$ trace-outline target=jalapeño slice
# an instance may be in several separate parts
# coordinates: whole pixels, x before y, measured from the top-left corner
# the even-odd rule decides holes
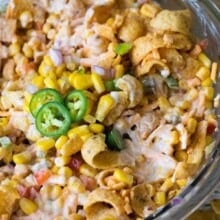
[[[123,149],[124,149],[125,145],[124,141],[120,133],[117,129],[113,128],[112,130],[107,133],[106,138],[106,142],[108,146],[111,150],[115,150],[119,151]]]
[[[59,92],[57,90],[49,88],[44,88],[46,89],[42,89],[33,94],[32,98],[30,102],[29,107],[30,111],[35,118],[40,108],[45,104],[49,102],[55,101],[58,102],[62,103],[63,101],[63,99]]]
[[[71,117],[69,112],[66,107],[62,104],[58,102],[48,102],[41,107],[37,114],[36,119],[36,127],[41,134],[48,137],[58,137],[64,134],[69,130],[71,123]]]
[[[70,112],[72,119],[73,122],[78,122],[83,119],[84,115],[85,115],[88,107],[88,101],[86,96],[83,90],[73,90],[75,91],[71,91],[66,97],[65,100],[65,104]]]

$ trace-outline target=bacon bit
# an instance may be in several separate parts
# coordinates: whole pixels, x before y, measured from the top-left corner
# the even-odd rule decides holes
[[[198,44],[196,44],[194,48],[191,50],[190,55],[195,58],[202,52],[202,49],[200,45]]]
[[[86,176],[84,175],[80,175],[80,178],[83,183],[83,184],[87,190],[91,191],[95,189],[96,187],[97,189],[97,183],[95,179],[96,178]]]
[[[208,47],[209,41],[208,43],[208,39],[204,39],[198,42],[198,43],[200,46],[202,50],[204,50]]]
[[[36,68],[34,63],[32,62],[30,63],[24,63],[22,67],[23,71],[21,72],[26,75],[26,74],[30,73],[31,70],[35,70],[35,68]]]
[[[213,64],[212,62],[211,73],[210,77],[213,82],[216,83],[217,73],[218,67],[218,63],[214,62]]]
[[[39,186],[44,184],[52,174],[53,173],[49,170],[41,170],[39,171],[35,173],[34,172],[34,177],[37,184],[38,186],[39,184]]]
[[[212,123],[209,123],[207,129],[207,135],[209,135],[213,134],[214,130],[215,132],[216,125]]]
[[[80,166],[83,164],[83,160],[80,156],[76,155],[77,156],[72,157],[68,165],[71,169],[75,171],[79,171]]]
[[[36,186],[32,186],[26,187],[22,185],[18,185],[17,188],[17,190],[21,197],[23,197],[28,198],[32,200],[36,198],[38,193],[40,189],[40,187]]]
[[[40,22],[36,22],[38,23],[35,23],[35,29],[38,31],[42,31],[43,25],[44,24]]]

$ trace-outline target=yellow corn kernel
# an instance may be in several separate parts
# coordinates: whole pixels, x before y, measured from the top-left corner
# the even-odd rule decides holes
[[[48,16],[50,17],[48,17],[46,22],[53,25],[54,26],[56,26],[59,18],[59,16],[60,15],[56,14],[53,13]]]
[[[40,194],[44,200],[49,200],[50,198],[51,191],[52,189],[51,185],[43,185],[45,186],[41,187],[40,192]]]
[[[7,117],[3,117],[1,118],[0,119],[0,127],[5,127],[8,123],[9,119]]]
[[[108,50],[111,51],[115,51],[116,47],[117,47],[117,43],[113,42],[111,42],[108,47]]]
[[[67,92],[70,88],[71,87],[67,79],[63,77],[59,79],[58,78],[57,83],[61,93],[63,94],[66,93],[66,90]]]
[[[41,63],[38,69],[39,74],[45,77],[47,77],[49,73],[49,72],[53,71],[53,68],[49,66],[44,62],[41,62]]]
[[[77,66],[75,62],[70,62],[66,63],[66,68],[71,71],[74,71],[75,70]]]
[[[212,62],[211,72],[211,76],[210,77],[213,82],[216,83],[217,74],[218,70],[218,63],[214,62],[213,64]]]
[[[202,66],[204,67],[202,67],[196,72],[196,76],[202,81],[203,81],[210,77],[210,70],[206,67]]]
[[[82,136],[90,133],[90,130],[88,125],[80,125],[82,126],[77,126],[68,131],[68,137],[71,138],[76,136],[76,135],[80,137]]]
[[[187,179],[179,179],[177,180],[176,181],[177,185],[181,188],[185,187],[187,184]]]
[[[51,77],[47,77],[44,79],[44,83],[46,87],[51,88],[58,90],[59,90],[59,88],[58,84],[56,80],[49,78]]]
[[[208,100],[213,100],[214,96],[214,88],[212,87],[204,87],[203,90],[205,95]]]
[[[93,73],[92,72],[91,77],[94,87],[98,94],[100,94],[104,92],[105,90],[105,86],[103,81],[100,75],[96,74],[97,73]]]
[[[211,66],[211,61],[207,56],[205,53],[201,53],[198,55],[198,59],[205,67],[210,68]]]
[[[52,173],[57,174],[59,169],[59,167],[55,165],[51,168]],[[56,160],[56,159],[55,158],[55,160]]]
[[[54,163],[55,161],[56,166],[58,167],[62,167],[66,165],[70,162],[71,158],[70,156],[58,156],[60,157],[56,157]]]
[[[93,86],[93,84],[92,79],[90,74],[77,74],[74,76],[73,85],[71,84],[75,89],[87,89]]]
[[[197,127],[197,120],[196,119],[191,117],[191,119],[190,117],[187,121],[186,129],[187,127],[187,129],[191,134],[194,133]]]
[[[23,46],[22,50],[24,54],[27,58],[32,58],[33,56],[33,50],[26,42]]]
[[[62,175],[68,178],[72,176],[73,176],[73,172],[72,169],[66,166],[62,167],[60,167],[59,171],[58,169],[58,174],[61,175]]]
[[[109,113],[113,107],[115,103],[114,99],[108,94],[106,95],[101,96],[100,100],[99,98],[98,106],[96,111],[95,116],[98,121],[102,122]]]
[[[40,75],[35,76],[32,80],[32,82],[37,88],[42,89],[44,86],[44,77]]]
[[[52,25],[48,23],[46,23],[43,25],[43,29],[42,29],[44,34],[48,34],[49,31],[52,27]]]
[[[187,101],[191,101],[197,98],[198,96],[198,90],[194,88],[193,88],[189,90],[186,95],[186,99]]]
[[[187,161],[188,157],[188,155],[186,151],[182,150],[178,150],[177,152],[176,150],[174,157],[175,155],[176,160],[181,162],[182,161]]]
[[[204,87],[208,87],[212,86],[212,82],[211,78],[208,77],[208,78],[203,81],[202,81],[201,85]]]
[[[132,175],[131,175],[127,173],[121,169],[115,169],[113,176],[117,181],[122,182],[130,186],[132,186],[134,180]]]
[[[213,104],[212,100],[206,100],[205,105],[205,106],[207,110],[210,109],[210,110],[213,109]]]
[[[112,18],[109,18],[106,22],[107,25],[111,26],[114,22],[114,18],[110,17]]]
[[[22,27],[24,28],[28,27],[31,22],[33,21],[33,17],[31,11],[25,11],[21,13],[19,19]]]
[[[27,215],[29,215],[37,211],[38,207],[36,203],[26,198],[21,198],[19,201],[19,205],[22,211]]]
[[[86,191],[85,186],[81,183],[83,182],[77,181],[72,182],[74,183],[69,184],[69,186],[70,190],[76,193],[84,193]]]
[[[83,143],[82,139],[80,137],[76,136],[75,136],[73,137],[72,137],[64,144],[60,150],[60,151],[63,156],[70,156],[80,151],[82,147]]]
[[[154,197],[154,202],[158,205],[164,205],[166,202],[166,193],[164,192],[156,192],[155,196]]]
[[[13,156],[13,162],[16,164],[24,164],[30,162],[32,158],[31,152],[26,151],[21,153],[15,154]]]
[[[77,74],[75,73],[71,73],[68,78],[68,80],[72,87],[74,87],[74,79]]]
[[[186,100],[184,100],[180,102],[175,103],[177,104],[176,107],[177,105],[180,109],[185,110],[189,108],[190,107],[190,103]]]
[[[95,123],[96,122],[96,118],[93,116],[89,114],[86,114],[83,119],[84,121],[90,124]]]
[[[102,133],[104,130],[104,126],[102,124],[94,123],[92,124],[90,124],[89,127],[92,132],[97,133]]]
[[[98,171],[94,168],[85,163],[81,165],[79,169],[80,174],[87,175],[85,176],[95,177],[97,175]]]
[[[87,134],[86,134],[82,136],[81,137],[82,141],[85,142],[92,136],[93,136],[93,133],[89,133]]]
[[[172,140],[172,144],[174,145],[179,143],[179,139],[180,140],[178,131],[175,130],[171,132]]]
[[[61,149],[64,144],[68,141],[68,137],[63,135],[61,136],[56,140],[55,145],[55,146],[57,150]]]
[[[56,67],[56,68],[55,72],[58,77],[61,77],[64,71],[65,71],[66,66],[64,63],[60,65]]]
[[[50,67],[54,67],[54,64],[50,56],[49,55],[45,55],[43,59],[43,61],[46,65]]]
[[[33,96],[29,93],[25,93],[25,95],[23,107],[24,111],[29,112],[30,111],[29,108],[29,104],[32,97]]]
[[[36,146],[41,150],[43,151],[47,151],[54,147],[55,145],[55,140],[51,138],[42,138],[36,142]]]
[[[207,136],[206,137],[206,145],[208,145],[212,143],[213,141],[213,137],[209,135]]]
[[[160,191],[165,192],[167,192],[174,184],[171,178],[167,178],[169,179],[166,179],[162,185],[161,184]]]
[[[161,110],[162,111],[167,111],[167,108],[168,110],[171,106],[169,102],[166,97],[162,96],[158,98],[158,103],[159,107]]]
[[[147,17],[152,18],[157,14],[157,11],[158,13],[160,9],[159,8],[159,7],[153,4],[146,3],[141,7],[140,12],[142,15]]]
[[[11,56],[15,56],[15,55],[20,53],[21,47],[20,43],[16,42],[11,44],[10,43],[9,50],[9,55]]]
[[[124,66],[121,64],[119,64],[115,66],[115,78],[117,79],[122,77],[125,71]]]
[[[57,198],[61,196],[62,192],[62,190],[61,186],[57,185],[53,186],[50,193],[50,197],[52,200],[56,200]]]

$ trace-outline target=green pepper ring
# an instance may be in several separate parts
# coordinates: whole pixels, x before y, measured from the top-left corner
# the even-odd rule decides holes
[[[69,129],[71,125],[71,117],[69,112],[67,108],[62,104],[58,102],[48,102],[41,107],[37,114],[36,119],[36,127],[40,133],[44,136],[51,137],[58,137],[64,134],[66,134]]]
[[[72,118],[72,122],[78,122],[82,120],[87,111],[88,105],[88,101],[86,96],[83,91],[84,90],[75,90],[68,93],[65,99],[65,104],[68,109],[70,112]]]
[[[49,102],[55,101],[58,102],[63,103],[63,99],[59,92],[57,90],[50,88],[44,88],[46,89],[42,89],[33,94],[33,95],[30,102],[29,107],[31,114],[35,117],[40,109],[43,105]]]

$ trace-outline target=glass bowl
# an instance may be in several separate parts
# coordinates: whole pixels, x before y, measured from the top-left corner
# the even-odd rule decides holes
[[[213,147],[207,155],[203,164],[197,174],[179,195],[173,199],[167,204],[161,208],[160,208],[150,216],[144,219],[147,220],[178,220],[185,219],[193,212],[202,205],[219,184],[220,182],[220,134],[217,130],[214,135],[214,140]],[[206,52],[213,61],[220,63],[219,59],[220,55],[220,0],[156,0],[163,8],[172,9],[182,9],[187,8],[191,10],[193,17],[193,21],[192,32],[194,36],[199,39],[208,39],[209,44]],[[220,78],[218,73],[215,89],[216,94],[220,94]],[[214,110],[220,123],[220,108]]]

